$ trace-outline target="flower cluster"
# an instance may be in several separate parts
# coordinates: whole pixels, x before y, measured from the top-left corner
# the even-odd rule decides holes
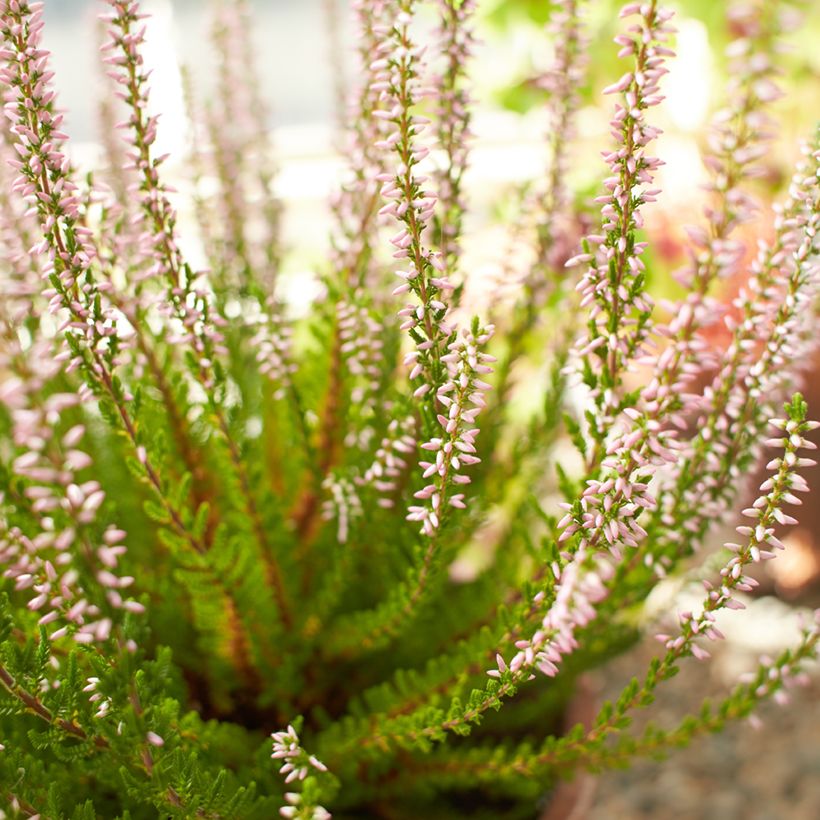
[[[637,15],[639,20],[614,39],[620,47],[619,56],[633,58],[634,67],[603,92],[622,95],[610,124],[617,147],[604,156],[612,174],[603,182],[608,192],[595,200],[602,204],[602,233],[587,236],[584,251],[567,262],[567,267],[586,262],[589,266],[578,287],[581,297],[581,307],[589,308],[589,335],[579,343],[578,355],[585,367],[585,377],[598,408],[596,427],[590,431],[599,451],[607,432],[620,408],[619,392],[625,367],[640,353],[647,334],[651,303],[644,291],[644,264],[641,258],[647,244],[637,240],[636,233],[644,224],[641,206],[655,201],[659,191],[650,187],[661,160],[646,153],[647,148],[661,132],[645,120],[645,111],[663,101],[658,84],[667,71],[663,62],[674,53],[665,45],[673,31],[669,23],[673,13],[653,3],[629,3],[621,12],[621,18]]]
[[[271,758],[285,760],[279,772],[284,775],[287,783],[297,780],[304,780],[310,768],[323,772],[327,772],[327,767],[314,756],[307,754],[300,745],[298,736],[293,726],[289,725],[287,730],[274,733],[271,736],[274,742]]]
[[[596,617],[596,606],[609,594],[604,583],[614,577],[612,566],[605,557],[598,558],[591,568],[587,565],[585,554],[581,551],[563,571],[557,565],[553,570],[556,581],[554,596],[536,632],[528,639],[518,640],[515,644],[517,651],[507,666],[501,655],[497,656],[498,668],[487,673],[490,677],[499,677],[508,670],[519,680],[525,679],[534,667],[550,678],[559,674],[559,665],[564,657],[572,653],[580,645],[574,635]],[[546,597],[543,591],[535,596],[534,604],[539,605]]]
[[[61,315],[64,326],[87,353],[84,357],[74,356],[73,366],[85,365],[95,380],[105,379],[103,359],[112,360],[117,348],[117,317],[102,296],[106,287],[95,280],[89,268],[96,254],[88,230],[77,224],[79,215],[77,189],[69,174],[70,163],[62,148],[67,135],[61,129],[64,115],[55,110],[55,95],[49,86],[48,54],[40,48],[43,25],[41,3],[6,2],[0,8],[4,41],[2,79],[8,89],[4,111],[11,123],[10,128],[18,158],[9,162],[18,174],[12,185],[12,192],[18,195],[37,212],[44,237],[28,251],[34,255],[47,254],[48,261],[42,265],[42,274],[52,286],[43,292],[51,313]]]
[[[762,493],[744,514],[755,522],[753,526],[745,525],[737,526],[737,532],[748,540],[744,543],[730,543],[726,545],[734,554],[720,571],[721,580],[718,587],[705,579],[707,595],[702,612],[698,615],[688,612],[680,614],[681,632],[677,637],[660,636],[669,652],[679,655],[690,652],[699,659],[709,658],[709,654],[696,640],[702,636],[714,641],[724,637],[714,623],[716,610],[725,608],[738,610],[745,608],[743,602],[734,596],[736,592],[749,592],[757,586],[757,582],[743,573],[750,564],[773,559],[777,554],[769,548],[784,549],[783,544],[774,534],[776,525],[796,524],[797,520],[783,512],[783,506],[802,503],[795,493],[807,492],[808,488],[804,480],[795,470],[816,465],[815,460],[796,455],[801,448],[817,448],[805,435],[820,426],[820,423],[805,421],[806,406],[801,397],[792,401],[790,418],[770,420],[771,426],[782,432],[782,436],[768,440],[767,445],[784,448],[784,455],[771,461],[767,466],[777,472],[761,484]]]
[[[291,344],[292,330],[274,303],[270,304],[267,312],[258,314],[253,322],[258,324],[252,343],[256,351],[256,360],[260,372],[269,379],[274,387],[274,399],[282,399],[286,394],[296,367],[292,359]]]
[[[377,414],[382,378],[383,350],[383,327],[373,314],[365,308],[342,301],[337,304],[337,325],[341,344],[340,351],[345,361],[346,369],[354,383],[350,398],[364,424],[357,431],[351,430],[346,441],[347,446],[353,446],[357,439],[360,446],[366,446],[373,432],[372,423]]]
[[[374,459],[357,483],[363,486],[372,486],[382,497],[378,498],[377,503],[380,507],[391,509],[395,502],[386,494],[393,493],[398,487],[397,482],[407,467],[407,459],[409,455],[415,453],[416,445],[415,439],[406,432],[412,425],[412,419],[403,420],[393,419],[374,454]]]
[[[537,85],[550,93],[549,108],[550,121],[548,135],[550,163],[547,185],[542,204],[543,213],[539,222],[538,239],[538,263],[535,267],[529,285],[538,291],[556,253],[562,251],[560,227],[566,231],[569,222],[567,209],[569,194],[566,179],[569,163],[569,149],[575,133],[574,123],[575,115],[580,104],[580,89],[584,81],[586,40],[581,17],[585,0],[561,0],[554,8],[547,26],[556,50],[550,69],[537,79]]]
[[[439,240],[442,257],[449,266],[458,256],[462,217],[465,207],[462,191],[463,179],[469,158],[471,97],[465,83],[475,38],[471,21],[476,9],[476,0],[438,0],[439,24],[439,51],[445,63],[444,67],[431,78],[431,94],[437,102],[436,138],[445,156],[444,166],[434,172],[440,205],[440,212],[434,219],[434,231]]]
[[[408,259],[408,268],[396,272],[404,282],[393,291],[394,296],[412,292],[418,297],[418,304],[409,304],[400,311],[401,329],[409,332],[416,345],[412,362],[412,379],[417,383],[416,398],[424,395],[442,380],[444,348],[453,331],[447,319],[447,294],[455,288],[446,274],[446,264],[440,252],[429,249],[423,244],[425,228],[434,216],[438,199],[436,194],[422,187],[429,177],[418,174],[417,167],[431,151],[428,147],[418,145],[418,140],[430,119],[412,112],[421,95],[420,64],[424,50],[413,43],[410,32],[416,0],[400,0],[396,4],[397,18],[392,28],[380,27],[384,38],[378,48],[379,58],[371,65],[378,71],[371,86],[383,107],[373,112],[373,116],[390,124],[393,128],[376,146],[391,151],[399,163],[394,171],[385,171],[376,177],[382,182],[381,195],[390,201],[379,212],[393,217],[402,225],[401,230],[389,240],[395,248],[394,259]]]
[[[464,494],[451,492],[454,485],[462,486],[470,483],[470,477],[460,472],[463,467],[479,463],[475,443],[479,430],[475,425],[476,417],[486,405],[483,393],[491,388],[482,378],[493,371],[487,364],[495,359],[483,350],[495,329],[491,326],[484,328],[477,325],[470,331],[464,331],[463,337],[451,343],[442,361],[446,364],[449,378],[436,390],[436,401],[447,411],[437,414],[437,420],[441,428],[439,434],[421,445],[422,450],[435,454],[434,462],[422,461],[423,477],[433,481],[415,493],[415,498],[429,503],[422,506],[414,505],[409,508],[407,519],[421,522],[423,535],[433,536],[441,526],[447,511],[447,507],[464,508]]]
[[[362,505],[353,482],[344,478],[328,477],[324,482],[323,487],[329,496],[323,506],[323,513],[326,520],[335,520],[337,524],[337,540],[339,544],[345,544],[348,540],[351,520],[360,517],[362,513]]]
[[[289,725],[287,730],[273,733],[273,750],[271,758],[284,761],[279,771],[284,776],[286,785],[294,782],[305,781],[310,771],[325,773],[328,768],[313,755],[308,755],[301,747],[298,735],[293,726]],[[286,805],[280,808],[279,813],[284,818],[299,818],[303,820],[328,820],[331,816],[327,810],[310,800],[306,789],[304,793],[290,792],[285,794]]]

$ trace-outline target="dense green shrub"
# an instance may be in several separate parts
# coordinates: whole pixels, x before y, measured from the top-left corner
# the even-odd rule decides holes
[[[773,236],[749,263],[736,227],[755,217],[751,183],[773,131],[765,110],[776,97],[774,56],[786,4],[762,2],[734,9],[733,80],[726,108],[715,120],[706,160],[712,181],[704,226],[693,229],[682,295],[665,315],[649,298],[643,212],[656,199],[653,112],[671,53],[671,14],[653,0],[625,7],[616,40],[626,73],[605,90],[615,103],[595,228],[588,205],[574,202],[566,179],[586,52],[581,0],[562,0],[550,17],[555,66],[540,82],[549,92],[551,166],[525,200],[521,234],[531,241],[531,261],[515,307],[469,321],[463,311],[465,174],[468,161],[473,0],[436,0],[437,29],[417,25],[418,0],[357,1],[362,81],[350,107],[349,179],[334,204],[336,230],[320,293],[306,317],[295,317],[281,287],[280,203],[274,198],[263,101],[249,66],[249,15],[242,1],[218,3],[213,45],[219,76],[214,99],[201,110],[192,91],[194,208],[210,270],[193,271],[180,248],[176,211],[154,145],[157,127],[142,57],[144,30],[137,1],[110,0],[103,57],[113,83],[103,104],[105,168],[83,180],[72,165],[41,37],[41,3],[0,0],[5,115],[0,222],[3,298],[0,307],[0,639],[0,794],[6,815],[54,817],[304,817],[534,817],[539,798],[560,778],[661,752],[752,713],[758,701],[782,695],[817,649],[818,626],[807,626],[801,642],[677,727],[629,731],[632,717],[689,656],[706,660],[718,610],[741,607],[750,564],[775,557],[786,505],[798,503],[810,423],[796,389],[800,363],[815,344],[819,145],[809,147],[776,218]],[[661,634],[661,655],[588,725],[567,731],[561,719],[579,676],[635,642],[640,605],[660,580],[713,541],[715,525],[739,505],[747,475],[767,444],[779,449],[736,544],[702,567],[704,602]],[[747,267],[749,279],[729,316],[714,297],[719,281]],[[731,340],[724,351],[707,342],[709,326],[725,318]],[[512,398],[539,393],[533,414],[523,418]],[[525,360],[547,375],[528,384],[517,368]],[[575,458],[558,458],[554,445],[568,438]]]

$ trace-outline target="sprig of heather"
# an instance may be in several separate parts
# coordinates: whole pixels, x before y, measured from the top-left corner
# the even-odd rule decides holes
[[[104,155],[103,166],[95,177],[89,176],[85,203],[82,210],[83,224],[94,231],[89,237],[95,247],[98,276],[111,286],[107,293],[112,304],[127,320],[131,355],[124,363],[132,366],[127,375],[135,379],[141,378],[146,365],[163,395],[171,419],[182,419],[179,409],[172,406],[169,393],[163,383],[168,381],[161,368],[152,366],[157,363],[158,341],[165,329],[157,318],[157,298],[145,284],[152,276],[151,270],[155,260],[146,239],[140,192],[139,170],[129,156],[129,144],[120,137],[123,106],[120,92],[121,84],[112,76],[104,57],[104,46],[107,41],[107,31],[104,19],[98,19],[95,33],[99,51],[98,66],[103,91],[97,111],[97,130]],[[181,425],[173,422],[178,440]]]
[[[661,102],[658,83],[665,73],[664,60],[673,53],[665,44],[673,30],[669,24],[673,13],[658,6],[654,1],[646,4],[630,3],[620,13],[621,18],[638,15],[640,20],[614,39],[622,47],[619,56],[633,56],[634,68],[604,90],[604,94],[621,94],[610,126],[617,147],[604,155],[612,174],[604,183],[609,193],[595,200],[602,203],[603,235],[589,235],[584,242],[584,251],[567,262],[568,267],[583,263],[589,265],[578,287],[581,294],[581,307],[589,307],[588,333],[578,344],[576,353],[596,409],[588,418],[595,447],[587,462],[593,465],[601,455],[607,434],[623,406],[621,391],[624,372],[642,351],[649,329],[651,302],[644,292],[644,264],[641,258],[647,244],[636,240],[636,232],[643,226],[642,205],[655,201],[658,191],[649,187],[662,160],[647,155],[646,149],[661,131],[645,121],[645,111]]]
[[[254,264],[248,233],[250,217],[243,177],[245,154],[248,148],[237,134],[247,132],[249,124],[239,98],[246,86],[238,81],[248,66],[236,63],[245,57],[244,50],[238,49],[237,34],[237,19],[241,4],[220,2],[214,5],[210,34],[219,63],[216,102],[205,109],[204,124],[207,131],[211,165],[219,182],[219,195],[212,200],[216,215],[213,225],[221,227],[219,265],[212,273],[221,288],[235,288],[241,292],[247,290],[253,272],[258,266]]]
[[[437,420],[441,429],[438,434],[421,445],[422,450],[436,454],[433,462],[422,461],[423,477],[432,481],[414,494],[415,498],[424,501],[424,505],[414,505],[409,508],[407,520],[421,522],[421,533],[431,538],[445,521],[449,507],[465,508],[464,493],[452,493],[453,486],[470,484],[470,477],[460,472],[463,466],[477,464],[480,460],[476,455],[475,439],[480,429],[475,425],[476,417],[486,405],[483,393],[491,388],[481,377],[493,371],[487,364],[495,359],[482,350],[492,335],[493,327],[481,327],[476,320],[471,331],[463,331],[463,337],[452,342],[442,360],[447,365],[448,379],[436,390],[436,401],[447,411],[437,414]]]
[[[535,237],[535,251],[521,282],[521,291],[507,327],[501,307],[490,315],[494,323],[502,328],[508,344],[500,356],[496,371],[495,388],[489,411],[489,427],[492,432],[500,423],[514,384],[514,366],[525,353],[531,333],[543,317],[543,311],[548,300],[563,298],[562,320],[555,334],[554,360],[561,365],[553,369],[554,377],[552,387],[557,393],[563,392],[568,374],[564,371],[570,351],[579,332],[582,316],[578,300],[572,292],[575,282],[565,274],[564,263],[574,254],[582,229],[570,203],[567,175],[580,97],[579,92],[585,80],[588,61],[585,48],[587,41],[581,15],[584,0],[563,0],[552,12],[548,28],[554,47],[554,59],[551,68],[536,82],[550,92],[547,109],[550,126],[547,136],[549,164],[545,185],[538,184],[530,197],[522,201],[522,220],[529,211],[533,225],[525,226]],[[522,239],[514,234],[510,239],[513,247]],[[514,253],[508,252],[505,264],[510,269],[509,257]],[[516,233],[523,233],[522,226],[517,225]]]
[[[406,520],[421,523],[420,532],[426,539],[403,581],[374,609],[355,613],[340,621],[326,642],[330,652],[346,654],[367,652],[384,646],[408,628],[428,598],[435,579],[440,578],[441,560],[441,532],[452,510],[465,508],[464,493],[452,492],[458,486],[470,483],[470,477],[461,472],[465,466],[479,463],[474,442],[479,431],[475,423],[477,415],[486,405],[482,394],[491,387],[479,377],[491,371],[488,364],[493,358],[481,350],[493,332],[493,327],[482,327],[476,318],[471,329],[462,331],[462,337],[451,342],[442,362],[447,368],[448,377],[437,392],[436,400],[444,410],[436,415],[437,434],[421,445],[421,449],[436,454],[434,462],[422,461],[423,478],[433,480],[416,492],[415,497],[425,503],[410,505]]]
[[[367,450],[375,433],[378,419],[378,407],[386,386],[384,382],[384,329],[375,311],[364,306],[342,300],[336,305],[338,331],[341,344],[340,350],[351,385],[350,398],[352,419],[344,441],[346,447]]]
[[[301,792],[289,792],[285,794],[286,804],[278,812],[282,817],[303,820],[329,820],[331,814],[318,803],[321,796],[315,776],[309,777],[310,772],[324,774],[328,772],[327,767],[316,757],[307,753],[302,747],[296,729],[290,724],[285,731],[272,733],[273,743],[272,759],[282,761],[279,772],[284,778],[286,784],[294,783],[301,786]]]
[[[343,148],[349,177],[331,202],[336,224],[331,239],[331,269],[329,273],[329,287],[335,302],[333,353],[330,360],[327,407],[340,411],[341,407],[331,400],[331,392],[349,397],[350,418],[326,414],[321,435],[326,438],[332,429],[337,440],[350,447],[355,440],[365,449],[374,432],[375,408],[384,374],[382,363],[385,334],[383,315],[385,311],[383,267],[375,254],[379,237],[379,184],[376,178],[382,169],[382,152],[377,146],[386,134],[386,122],[373,114],[379,107],[380,92],[374,86],[380,70],[373,58],[383,40],[389,5],[381,0],[374,3],[354,3],[353,10],[358,32],[358,55],[363,79],[349,96],[347,118],[347,142]],[[333,465],[328,461],[323,474]]]
[[[97,281],[90,270],[95,251],[89,239],[89,231],[80,225],[77,190],[69,175],[70,164],[62,145],[67,136],[60,129],[64,117],[54,109],[54,93],[49,86],[48,53],[39,47],[43,29],[42,4],[4,2],[0,7],[1,32],[4,40],[2,78],[9,90],[4,108],[18,157],[10,163],[17,173],[12,190],[26,201],[37,214],[44,238],[30,249],[32,256],[46,255],[43,274],[52,287],[43,294],[49,301],[49,313],[62,316],[61,328],[68,333],[70,351],[60,355],[72,359],[72,367],[82,366],[92,385],[99,390],[116,355],[118,347],[116,316],[104,296],[107,286]]]
[[[394,217],[403,227],[390,241],[396,248],[394,259],[408,259],[408,269],[397,273],[405,282],[393,291],[394,296],[412,292],[418,299],[418,304],[409,304],[400,311],[401,329],[409,332],[417,348],[406,362],[412,366],[414,394],[418,399],[429,393],[434,396],[444,377],[443,355],[454,331],[446,320],[448,311],[447,294],[454,287],[445,274],[445,264],[440,254],[424,246],[424,233],[435,212],[438,196],[422,188],[428,177],[418,175],[416,168],[429,152],[429,148],[416,144],[429,120],[413,112],[420,96],[420,63],[425,49],[415,46],[409,34],[416,0],[397,0],[394,26],[377,28],[384,38],[377,50],[378,58],[372,65],[378,72],[371,88],[379,93],[380,104],[387,106],[373,112],[373,116],[391,124],[393,129],[377,146],[392,152],[399,163],[395,171],[378,174],[377,179],[383,183],[381,194],[390,201],[379,212]],[[424,400],[427,408],[425,423],[432,427],[435,409],[431,400]]]
[[[737,19],[740,11],[745,19],[737,37],[727,48],[730,78],[726,93],[727,106],[715,115],[708,141],[708,151],[703,159],[711,178],[706,188],[713,194],[714,205],[706,208],[707,229],[688,229],[689,236],[696,249],[689,267],[682,272],[683,285],[703,295],[716,277],[725,278],[735,274],[744,254],[744,243],[730,238],[736,227],[750,221],[758,210],[758,203],[747,187],[747,180],[762,175],[763,169],[759,163],[776,131],[767,110],[782,94],[775,81],[777,70],[772,58],[783,30],[783,10],[764,3],[751,6],[743,2],[730,9],[730,17]]]
[[[375,408],[384,384],[383,351],[386,333],[384,318],[387,307],[384,297],[385,273],[376,253],[380,238],[379,211],[380,197],[377,177],[382,168],[382,151],[375,146],[385,137],[387,124],[373,113],[378,109],[380,92],[373,86],[379,74],[379,65],[373,58],[383,40],[389,4],[380,0],[374,3],[353,3],[354,20],[358,29],[358,57],[363,77],[360,83],[351,93],[347,105],[347,141],[343,148],[348,177],[331,203],[335,224],[331,237],[331,254],[328,287],[335,305],[333,324],[333,350],[329,362],[326,408],[335,412],[324,414],[319,439],[341,443],[350,449],[356,441],[366,451],[374,434]],[[323,477],[339,458],[326,458],[321,470]],[[304,528],[306,504],[298,508],[297,521]],[[344,403],[352,412],[341,412]],[[353,468],[351,479],[358,475],[358,469]]]
[[[651,183],[653,170],[660,161],[645,156],[642,149],[659,132],[643,121],[643,110],[659,102],[657,82],[664,73],[663,58],[672,52],[662,44],[668,38],[670,13],[651,5],[628,4],[621,13],[622,18],[639,12],[642,21],[615,39],[624,54],[634,54],[636,68],[607,90],[624,93],[623,104],[618,104],[612,130],[622,139],[622,147],[606,156],[611,168],[618,173],[606,182],[612,193],[603,198],[606,236],[597,238],[601,249],[594,254],[585,253],[566,264],[588,261],[590,266],[579,287],[583,295],[581,305],[591,305],[589,335],[577,350],[596,409],[586,413],[594,446],[590,449],[581,436],[574,437],[586,460],[587,485],[577,500],[562,505],[568,512],[558,524],[560,544],[575,536],[563,560],[570,560],[573,549],[597,549],[602,543],[618,561],[622,556],[620,544],[636,547],[646,533],[637,520],[645,508],[654,508],[656,501],[648,489],[650,479],[661,463],[675,461],[676,433],[663,427],[661,411],[667,409],[657,402],[646,407],[623,406],[618,394],[624,369],[636,356],[647,335],[651,307],[641,294],[643,278],[642,247],[635,246],[634,232],[642,224],[639,207],[658,192],[641,193],[638,186]],[[601,278],[600,257],[608,259],[608,277]],[[624,412],[617,426],[614,416]],[[650,399],[651,384],[644,399]],[[627,313],[637,311],[630,319]]]
[[[749,397],[756,399],[766,391],[761,380],[769,380],[769,389],[790,371],[780,369],[793,355],[799,358],[801,342],[806,342],[803,320],[810,315],[810,307],[817,283],[819,241],[817,235],[820,220],[820,130],[811,148],[804,148],[805,160],[799,164],[791,185],[788,198],[775,220],[775,239],[768,245],[762,244],[752,265],[750,280],[735,301],[741,317],[734,325],[732,339],[712,388],[706,395],[710,412],[707,423],[714,433],[720,424],[715,412],[723,408],[731,417],[733,408]]]
[[[569,168],[570,147],[575,135],[575,122],[588,60],[586,49],[588,42],[584,32],[582,14],[585,0],[559,0],[551,15],[548,27],[554,46],[553,66],[538,80],[538,85],[550,94],[547,106],[549,119],[548,142],[550,164],[546,189],[542,198],[537,229],[538,239],[536,263],[526,282],[529,288],[537,292],[542,289],[546,272],[554,268],[553,253],[559,249],[562,229],[566,230],[567,208],[569,201],[567,175]]]
[[[810,680],[809,674],[804,667],[811,661],[816,661],[820,642],[820,610],[815,610],[813,621],[806,626],[801,617],[802,635],[801,643],[792,650],[786,650],[776,660],[764,655],[760,659],[757,669],[742,675],[734,693],[733,699],[745,705],[745,715],[752,726],[756,728],[762,727],[762,721],[753,711],[754,707],[763,700],[771,698],[780,706],[786,706],[790,700],[789,690],[802,685],[807,685]]]
[[[398,481],[408,467],[409,457],[416,453],[417,443],[409,431],[413,430],[413,420],[411,416],[402,420],[394,419],[389,423],[386,432],[374,454],[373,460],[356,483],[363,487],[370,486],[379,494],[377,505],[386,509],[392,509],[395,505],[394,499],[390,497],[398,488]]]
[[[112,263],[116,260],[128,273],[122,289],[127,288],[141,296],[144,271],[152,260],[146,256],[141,234],[143,229],[139,197],[134,195],[139,187],[138,173],[127,157],[127,145],[120,136],[118,127],[122,114],[122,102],[117,95],[121,85],[110,77],[102,48],[107,39],[105,20],[98,19],[95,34],[98,50],[97,67],[101,91],[97,109],[96,131],[102,150],[103,158],[102,167],[97,175],[98,186],[102,189],[96,196],[103,209],[99,222],[98,254],[102,256],[100,245],[104,246]],[[150,306],[147,299],[142,300],[146,309]]]
[[[104,63],[112,67],[107,74],[121,90],[116,95],[125,102],[129,120],[120,124],[128,150],[126,171],[132,180],[130,189],[143,216],[133,220],[142,231],[131,253],[142,257],[138,277],[132,264],[128,275],[139,280],[138,289],[147,281],[166,284],[163,299],[146,291],[133,305],[117,302],[133,326],[140,351],[151,366],[155,357],[145,337],[146,315],[152,309],[175,321],[169,340],[189,349],[186,360],[194,376],[203,387],[231,455],[240,483],[244,485],[244,472],[239,465],[238,448],[230,433],[224,414],[218,403],[217,388],[224,381],[218,358],[226,353],[220,328],[225,322],[213,309],[210,295],[202,288],[181,255],[176,238],[176,214],[168,196],[170,190],[161,181],[158,170],[165,158],[152,155],[159,117],[148,115],[148,80],[140,52],[146,34],[137,2],[111,2],[112,11],[107,17],[109,40],[103,45]],[[195,476],[199,471],[190,455],[183,420],[160,368],[153,365],[152,369],[165,401],[178,443],[182,442],[187,464]],[[248,109],[259,109],[249,103]]]
[[[437,102],[435,128],[438,146],[444,151],[444,163],[434,174],[439,201],[438,211],[433,218],[433,228],[448,275],[452,274],[459,255],[459,248],[465,204],[462,189],[469,158],[471,96],[466,84],[466,76],[475,41],[474,29],[471,22],[476,8],[476,0],[436,0],[438,15],[437,38],[445,66],[431,77],[430,90]]]
[[[191,347],[193,355],[189,362],[195,376],[209,393],[213,393],[219,379],[216,369],[217,358],[226,353],[223,336],[218,327],[224,322],[212,309],[210,297],[196,282],[196,278],[182,257],[175,232],[177,217],[158,172],[164,158],[154,156],[152,148],[157,136],[158,116],[148,114],[148,78],[140,52],[145,40],[144,16],[135,0],[106,0],[112,10],[107,16],[109,39],[102,50],[110,55],[103,60],[111,66],[110,77],[124,89],[119,94],[126,104],[130,118],[123,125],[124,138],[130,146],[128,157],[139,177],[139,198],[145,216],[144,253],[154,261],[145,273],[147,278],[166,282],[162,310],[177,322],[171,341]]]
[[[755,521],[754,526],[742,525],[736,528],[738,533],[748,539],[744,544],[729,543],[725,544],[734,554],[720,571],[721,581],[718,587],[704,580],[707,595],[700,614],[682,613],[680,633],[676,636],[658,635],[667,648],[667,655],[663,660],[659,669],[662,679],[667,669],[681,657],[691,654],[700,659],[708,658],[709,654],[698,642],[702,636],[714,641],[723,637],[714,624],[715,612],[721,609],[744,609],[745,605],[735,597],[735,592],[749,592],[757,586],[757,581],[743,574],[751,564],[773,559],[777,554],[767,547],[783,549],[783,545],[774,534],[776,526],[796,524],[797,520],[783,512],[783,506],[802,504],[795,493],[807,492],[807,485],[796,470],[816,465],[816,461],[797,455],[801,449],[817,449],[806,437],[807,433],[819,427],[820,423],[806,421],[807,405],[798,393],[787,407],[787,418],[770,420],[769,424],[783,435],[766,441],[770,446],[783,447],[784,455],[769,462],[767,467],[776,472],[761,485],[762,494],[743,514]]]
[[[174,349],[163,348],[162,337],[165,329],[154,313],[155,296],[143,288],[144,281],[142,273],[150,263],[140,249],[139,233],[142,221],[139,215],[139,206],[130,196],[124,205],[103,186],[89,188],[83,224],[97,229],[89,238],[95,249],[97,274],[108,288],[106,294],[112,305],[124,320],[125,329],[119,340],[121,353],[115,362],[121,376],[133,384],[149,377],[157,391],[166,413],[169,429],[175,448],[193,479],[193,508],[197,509],[210,493],[209,481],[203,469],[202,455],[197,451],[183,399],[174,388],[173,380],[179,364]],[[123,167],[120,171],[122,191],[134,184],[134,174]],[[99,205],[100,217],[95,222],[88,216]],[[157,452],[157,463],[165,466],[164,453]],[[135,412],[134,422],[140,424],[139,413]]]
[[[383,40],[382,28],[388,6],[386,0],[368,2],[356,1],[352,6],[358,31],[357,53],[363,80],[352,93],[347,108],[348,140],[344,150],[351,179],[344,184],[339,195],[332,203],[339,230],[332,238],[333,264],[336,279],[345,290],[360,297],[369,291],[378,294],[377,281],[378,275],[373,256],[376,220],[380,201],[379,186],[376,176],[381,172],[381,152],[376,146],[385,135],[385,122],[373,114],[379,107],[380,91],[374,87],[380,71],[380,63],[372,59]]]
[[[820,637],[820,615],[816,614],[814,623],[803,630],[800,644],[783,651],[775,660],[763,655],[755,671],[743,675],[730,694],[717,704],[705,704],[698,715],[689,715],[668,731],[649,726],[638,739],[624,733],[613,746],[604,746],[607,735],[616,733],[615,726],[626,710],[636,705],[645,706],[651,703],[659,661],[655,661],[643,687],[629,686],[615,706],[608,704],[599,715],[594,728],[575,745],[559,741],[554,745],[556,749],[576,747],[575,752],[565,763],[573,765],[580,760],[586,766],[616,765],[637,755],[650,755],[662,750],[678,748],[691,742],[694,738],[709,732],[713,733],[722,730],[728,721],[747,718],[755,727],[761,724],[754,714],[755,707],[770,699],[781,705],[788,700],[788,690],[807,682],[805,667],[816,658],[818,641]]]
[[[283,254],[282,237],[283,204],[276,195],[274,182],[277,170],[276,158],[272,153],[269,135],[269,107],[262,92],[262,82],[259,72],[252,59],[254,52],[252,41],[253,20],[250,6],[246,0],[239,0],[237,8],[237,22],[235,48],[245,56],[238,75],[240,83],[248,88],[246,115],[250,124],[252,157],[252,174],[255,178],[261,231],[256,247],[264,269],[259,282],[265,287],[274,290]]]

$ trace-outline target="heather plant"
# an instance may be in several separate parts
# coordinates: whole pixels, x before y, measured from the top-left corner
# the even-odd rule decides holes
[[[654,307],[648,284],[654,268],[643,220],[658,196],[655,116],[673,46],[672,12],[654,0],[624,7],[615,40],[624,73],[603,91],[613,111],[594,204],[575,197],[568,179],[589,41],[583,0],[557,1],[548,28],[555,66],[536,82],[549,92],[548,166],[523,196],[514,241],[529,250],[516,298],[471,319],[467,212],[475,1],[355,0],[360,75],[345,113],[347,177],[332,205],[335,227],[318,294],[306,316],[289,303],[264,96],[252,68],[249,8],[242,0],[213,3],[212,45],[218,81],[208,101],[186,83],[192,137],[181,186],[190,191],[190,230],[176,215],[180,202],[155,147],[158,125],[143,57],[145,22],[136,0],[107,0],[101,56],[110,82],[100,105],[104,162],[88,176],[76,170],[53,88],[40,2],[0,0],[2,83],[0,418],[0,796],[5,816],[44,817],[534,817],[539,799],[563,778],[657,755],[754,713],[769,697],[782,702],[817,653],[820,620],[804,624],[801,640],[677,725],[635,729],[633,719],[684,663],[707,662],[722,609],[743,609],[756,564],[774,559],[805,483],[812,423],[798,390],[802,366],[816,346],[820,131],[808,139],[768,238],[749,249],[742,226],[766,217],[754,183],[777,127],[771,116],[782,40],[794,22],[794,6],[762,0],[732,7],[731,82],[703,149],[710,181],[701,225],[691,228],[678,301]],[[634,644],[646,628],[660,630],[658,655],[591,723],[568,729],[561,721],[581,675]],[[702,605],[660,625],[642,622],[641,604],[663,578],[684,568],[704,584]],[[746,277],[731,306],[718,299],[729,277]],[[746,485],[761,457],[769,474],[757,490]],[[721,548],[721,525],[736,526],[739,539]],[[207,258],[207,270],[188,263],[193,242]],[[725,350],[709,339],[718,322],[728,329]],[[523,415],[516,398],[535,393],[535,410]]]

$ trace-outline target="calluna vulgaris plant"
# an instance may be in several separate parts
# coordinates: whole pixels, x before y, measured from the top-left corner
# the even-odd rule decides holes
[[[778,96],[776,59],[795,8],[765,0],[732,8],[731,87],[708,138],[705,160],[711,181],[703,225],[692,228],[681,299],[657,311],[648,296],[644,212],[657,197],[654,114],[672,52],[672,12],[653,0],[624,7],[616,40],[625,74],[606,89],[613,110],[597,205],[575,204],[566,180],[588,47],[583,0],[560,0],[551,16],[555,66],[537,83],[549,91],[549,171],[525,194],[516,242],[530,244],[529,261],[515,307],[469,321],[461,305],[469,265],[462,237],[470,132],[474,0],[356,0],[362,78],[349,107],[346,183],[333,204],[336,226],[321,293],[306,318],[295,318],[277,282],[283,252],[262,98],[249,65],[249,10],[243,1],[216,3],[212,38],[219,79],[207,105],[189,89],[193,210],[210,269],[195,271],[186,260],[161,156],[142,52],[146,25],[136,0],[107,0],[102,58],[112,85],[101,106],[105,168],[83,179],[72,165],[42,37],[42,3],[0,0],[3,96],[0,505],[1,615],[0,801],[7,815],[35,817],[366,817],[535,816],[538,799],[560,778],[679,746],[784,695],[817,651],[820,624],[805,624],[802,640],[675,727],[630,729],[632,719],[690,656],[706,661],[720,609],[742,609],[751,565],[776,558],[788,506],[800,503],[811,422],[799,394],[799,368],[816,345],[820,135],[809,141],[767,240],[750,255],[737,228],[757,216],[753,179],[775,129],[766,111]],[[591,724],[566,731],[560,722],[577,677],[638,640],[635,612],[656,584],[695,553],[704,589],[702,606],[661,627],[659,654]],[[717,522],[730,522],[765,446],[777,451],[734,543],[704,562]],[[537,410],[528,420],[509,409],[524,358],[549,368]],[[730,311],[716,297],[724,278],[749,274]],[[730,343],[720,350],[707,335],[716,322],[726,323]],[[578,454],[561,466],[552,449],[567,437]]]

